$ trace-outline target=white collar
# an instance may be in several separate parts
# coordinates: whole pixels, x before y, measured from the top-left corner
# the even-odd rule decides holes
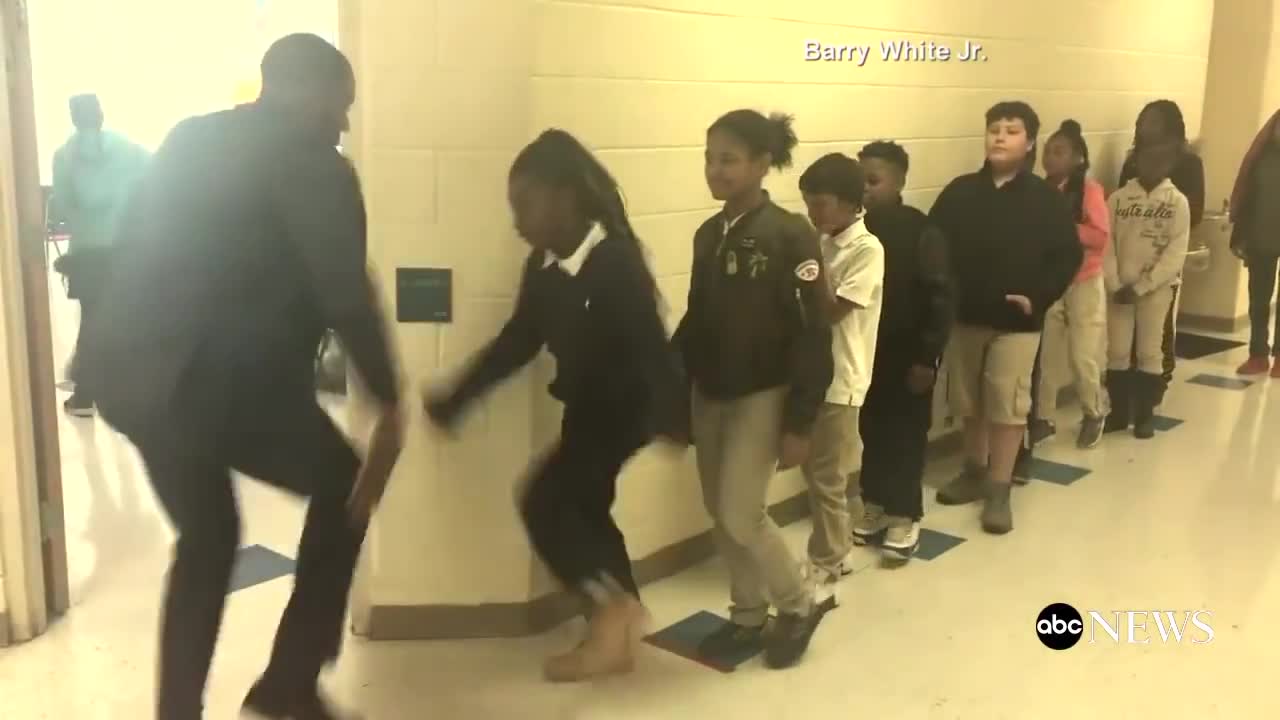
[[[835,236],[824,236],[825,239],[840,248],[846,248],[858,239],[865,235],[869,234],[865,226],[865,213],[858,216],[857,220],[843,231]]]
[[[606,238],[607,234],[603,226],[598,222],[593,224],[583,241],[570,257],[561,259],[556,257],[551,251],[544,251],[543,269],[549,268],[554,264],[558,264],[565,273],[571,276],[575,276],[579,273],[587,258],[595,247]]]

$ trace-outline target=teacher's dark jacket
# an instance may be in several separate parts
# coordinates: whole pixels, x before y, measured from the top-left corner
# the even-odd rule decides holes
[[[331,144],[301,131],[286,115],[256,104],[184,121],[173,130],[156,155],[126,211],[102,308],[90,330],[84,380],[94,386],[103,418],[127,434],[174,417],[195,418],[215,430],[233,403],[314,403],[314,357],[325,329],[334,329],[371,395],[383,404],[395,403],[398,392],[388,347],[366,265],[366,218],[360,187],[353,168]]]

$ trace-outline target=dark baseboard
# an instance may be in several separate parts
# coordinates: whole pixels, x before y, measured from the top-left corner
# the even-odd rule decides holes
[[[1234,318],[1224,318],[1204,316],[1185,313],[1179,313],[1178,324],[1180,328],[1229,334],[1239,332],[1249,327],[1249,319],[1247,314]]]
[[[0,648],[10,645],[9,628],[9,622],[7,617],[7,613],[0,612]]]
[[[554,592],[526,602],[467,605],[422,605],[404,606],[372,605],[368,614],[367,637],[372,640],[417,640],[521,637],[544,632],[582,613],[583,608],[578,600],[567,593]],[[635,561],[633,569],[637,582],[644,585],[667,578],[708,560],[715,554],[709,530],[663,548]],[[770,514],[779,525],[789,525],[809,516],[809,502],[805,493],[799,493],[769,507]],[[959,432],[949,432],[930,442],[929,457],[933,459],[952,455],[960,449],[962,441]]]

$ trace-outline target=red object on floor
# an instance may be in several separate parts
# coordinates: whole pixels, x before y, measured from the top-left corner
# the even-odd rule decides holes
[[[1242,375],[1260,375],[1272,370],[1270,359],[1266,357],[1250,357],[1247,361],[1237,368],[1236,373]],[[1276,371],[1273,371],[1271,375],[1276,376]]]

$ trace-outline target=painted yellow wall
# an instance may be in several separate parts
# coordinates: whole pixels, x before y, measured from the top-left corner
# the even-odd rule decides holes
[[[346,4],[342,27],[343,44],[356,62],[360,96],[349,150],[360,167],[370,212],[370,255],[389,294],[396,266],[451,267],[454,271],[454,323],[450,325],[401,325],[397,340],[408,374],[416,381],[457,366],[498,330],[509,312],[523,247],[512,231],[505,203],[507,165],[529,133],[528,112],[531,3],[523,0],[470,0],[466,3],[407,1]],[[415,427],[369,541],[355,606],[357,627],[367,604],[459,604],[527,600],[534,564],[512,507],[513,487],[533,448],[531,372],[507,384],[469,419],[456,443],[430,437],[413,411]]]
[[[1113,185],[1141,105],[1160,96],[1176,100],[1184,109],[1193,137],[1201,117],[1212,2],[1084,2],[1065,12],[1061,3],[1003,1],[866,3],[826,0],[786,3],[732,0],[618,0],[599,2],[539,2],[534,60],[532,130],[555,124],[575,132],[596,149],[626,190],[636,229],[654,251],[662,284],[677,316],[683,309],[693,229],[716,208],[700,176],[705,128],[722,112],[741,106],[793,113],[801,142],[794,169],[769,181],[776,200],[802,210],[796,183],[805,166],[827,151],[853,152],[877,137],[899,139],[913,156],[907,200],[926,209],[947,181],[980,165],[984,110],[999,99],[1024,99],[1038,109],[1047,135],[1069,116],[1083,123],[1099,178]],[[687,467],[678,471],[645,457],[628,473],[618,510],[635,554],[642,555],[705,526],[696,479]],[[958,56],[968,40],[982,45],[986,62],[889,62],[879,59],[879,43],[901,41],[946,44]],[[805,42],[876,46],[867,64],[805,61]],[[772,500],[780,500],[801,488],[795,475],[773,486]]]
[[[891,3],[809,0],[781,3],[770,0],[387,0],[362,4],[344,24],[359,67],[362,98],[355,153],[370,195],[372,256],[388,284],[396,264],[449,266],[456,270],[456,322],[448,326],[401,326],[400,343],[410,374],[429,377],[454,366],[497,329],[507,315],[524,246],[512,235],[504,194],[506,169],[516,149],[546,126],[566,127],[592,146],[623,184],[636,228],[650,248],[675,320],[684,307],[692,230],[716,208],[701,179],[704,130],[720,113],[740,106],[793,113],[802,143],[794,170],[769,181],[778,201],[798,209],[797,172],[823,152],[857,150],[864,142],[881,137],[902,139],[913,156],[908,199],[926,208],[947,180],[980,164],[983,110],[1000,99],[1026,99],[1040,111],[1047,133],[1069,116],[1084,123],[1100,178],[1112,185],[1142,104],[1166,96],[1182,104],[1193,137],[1200,128],[1213,7],[1212,0],[1080,0],[1067,6],[1047,0],[919,0]],[[554,438],[556,410],[544,393],[545,365],[512,382],[470,422],[459,444],[445,443],[416,432],[374,535],[367,571],[367,600],[380,603],[462,603],[525,600],[536,576],[510,502],[512,487],[532,451]],[[707,525],[691,463],[670,463],[648,452],[626,470],[617,511],[635,556],[643,555],[702,530]],[[970,39],[983,45],[987,62],[838,64],[804,62],[805,40],[847,44],[926,39],[960,48]],[[774,500],[797,489],[794,478],[775,487]]]

